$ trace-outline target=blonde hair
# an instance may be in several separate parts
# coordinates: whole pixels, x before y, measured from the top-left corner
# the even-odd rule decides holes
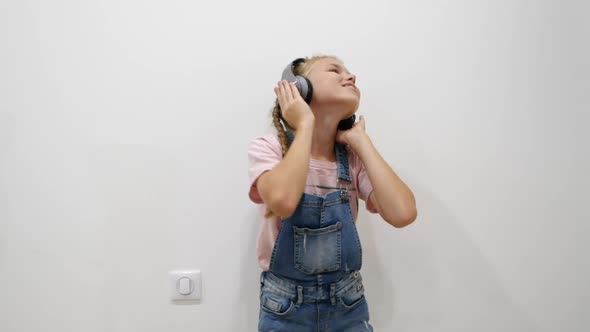
[[[280,143],[283,157],[287,153],[289,146],[287,132],[287,130],[293,130],[286,122],[281,119],[280,114],[281,110],[277,97],[272,112],[273,124],[277,132],[278,138]],[[339,60],[336,56],[330,55],[315,55],[308,58],[304,58],[305,60],[294,67],[293,72],[296,76],[300,76],[307,77],[311,70],[313,64],[320,59],[331,58]],[[278,217],[267,206],[265,218]]]

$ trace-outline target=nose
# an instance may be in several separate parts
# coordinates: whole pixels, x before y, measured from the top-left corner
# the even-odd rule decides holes
[[[351,80],[355,85],[356,82],[356,75],[352,74],[349,74],[347,80]]]

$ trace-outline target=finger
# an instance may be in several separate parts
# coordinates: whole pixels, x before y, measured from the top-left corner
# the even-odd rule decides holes
[[[365,118],[362,114],[361,116],[360,114],[358,124],[362,126],[363,130],[365,127]]]
[[[284,103],[287,103],[288,101],[286,94],[284,85],[284,81],[279,81],[278,84],[279,93]],[[284,106],[286,106],[285,104]]]
[[[300,94],[298,89],[294,82],[289,83],[293,97],[294,98],[300,97]]]
[[[284,99],[282,93],[281,94],[280,84],[278,84],[278,86],[274,88],[274,91],[277,97],[279,104],[281,108],[282,110],[284,106]]]
[[[290,83],[285,80],[284,80],[280,83],[282,83],[282,87],[284,91],[285,101],[286,99],[287,103],[293,100],[293,97],[292,92],[290,88]]]

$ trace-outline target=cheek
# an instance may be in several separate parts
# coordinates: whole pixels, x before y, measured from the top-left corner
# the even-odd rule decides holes
[[[313,85],[313,97],[319,100],[323,100],[327,98],[332,98],[330,97],[334,95],[334,89],[329,87],[324,84],[316,84],[318,85]]]

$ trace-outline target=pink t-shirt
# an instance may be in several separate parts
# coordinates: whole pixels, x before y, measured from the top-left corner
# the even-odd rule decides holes
[[[258,205],[261,223],[259,229],[257,241],[257,256],[259,265],[263,270],[268,272],[272,250],[280,229],[281,223],[279,218],[265,218],[266,206],[260,196],[256,187],[256,181],[260,175],[276,166],[282,159],[282,153],[280,143],[276,134],[267,134],[253,139],[248,148],[250,185],[249,198]],[[373,189],[364,166],[357,154],[348,145],[346,149],[348,157],[352,183],[346,187],[353,190],[349,191],[352,214],[355,222],[358,214],[357,197],[365,201],[367,210],[373,213],[377,212],[368,199],[369,195]],[[335,189],[322,189],[313,185],[337,187],[337,162],[322,161],[311,159],[305,189],[305,193],[323,196]]]

